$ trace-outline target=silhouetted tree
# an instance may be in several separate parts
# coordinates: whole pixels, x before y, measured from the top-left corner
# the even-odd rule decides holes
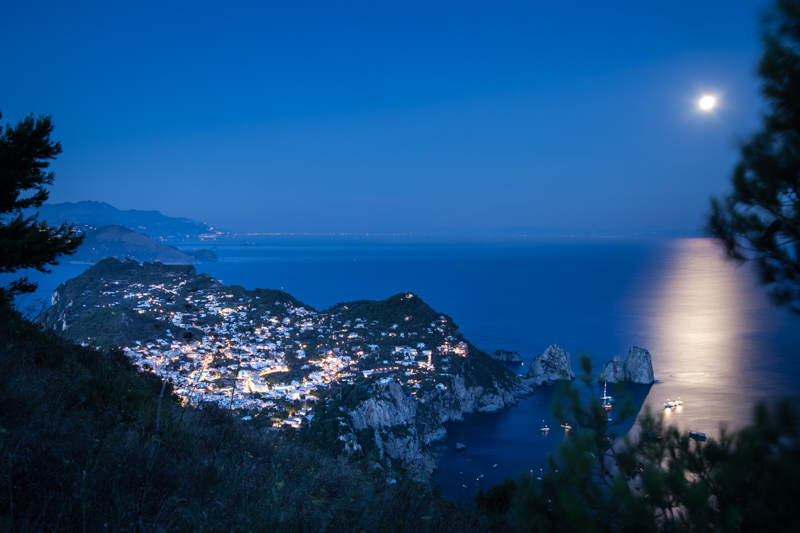
[[[515,530],[528,532],[565,531],[632,532],[667,531],[800,531],[800,508],[795,501],[800,491],[800,417],[793,401],[784,399],[770,407],[757,405],[753,424],[734,432],[721,431],[720,437],[701,441],[693,440],[688,433],[665,425],[662,417],[654,417],[648,412],[639,419],[638,437],[613,443],[613,430],[599,401],[595,397],[587,403],[574,387],[568,387],[564,399],[557,402],[554,413],[572,424],[569,436],[540,479],[531,475],[492,489],[476,501],[478,508],[504,514]],[[597,388],[591,379],[591,365],[583,358],[584,373],[580,379],[593,390]],[[620,419],[632,414],[630,407],[624,407]]]
[[[768,104],[763,119],[763,129],[741,148],[741,158],[732,176],[733,192],[723,199],[711,198],[712,210],[707,223],[707,233],[722,240],[730,257],[740,261],[755,259],[758,263],[765,283],[770,285],[771,295],[779,302],[799,312],[800,286],[800,0],[777,0],[775,9],[764,19],[762,37],[764,49],[757,72],[762,79],[761,91]]]
[[[7,124],[4,130],[0,125],[0,273],[12,273],[22,269],[34,268],[43,272],[49,272],[47,265],[56,265],[58,256],[74,253],[82,241],[83,236],[78,236],[73,226],[65,223],[58,227],[50,227],[44,222],[37,221],[37,214],[24,216],[22,210],[40,207],[48,198],[47,186],[52,184],[54,176],[52,172],[46,172],[51,160],[61,153],[61,144],[50,139],[53,127],[49,116],[41,116],[37,119],[31,116],[21,120],[14,128]],[[23,277],[0,289],[0,305],[8,305],[16,294],[33,292],[38,285]]]

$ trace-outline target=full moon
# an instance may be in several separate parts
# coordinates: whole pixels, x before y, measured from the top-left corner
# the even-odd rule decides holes
[[[701,110],[708,111],[714,108],[716,104],[716,100],[713,96],[705,95],[699,100],[698,104]]]

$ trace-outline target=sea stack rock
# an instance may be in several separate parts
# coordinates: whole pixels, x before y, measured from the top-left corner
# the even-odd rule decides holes
[[[541,354],[533,359],[527,373],[527,378],[532,379],[535,384],[540,385],[545,382],[550,384],[556,381],[572,381],[575,377],[570,365],[570,356],[557,344],[552,344]]]
[[[516,352],[504,350],[497,350],[491,354],[490,354],[492,358],[505,362],[522,362],[522,358],[520,354]]]
[[[625,379],[630,382],[640,384],[651,384],[655,382],[651,355],[648,350],[634,346],[629,351],[624,362]]]
[[[624,361],[617,355],[603,367],[597,378],[599,382],[608,382],[615,383],[625,381],[638,384],[651,384],[655,382],[651,355],[648,350],[634,346],[628,352]]]
[[[597,382],[604,382],[617,383],[625,381],[624,364],[622,358],[617,354],[613,359],[608,362],[602,369],[597,378]]]

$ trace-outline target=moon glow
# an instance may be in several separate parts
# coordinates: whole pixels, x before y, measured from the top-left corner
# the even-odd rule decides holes
[[[701,97],[698,103],[699,108],[704,111],[709,111],[713,109],[716,105],[716,100],[713,96],[709,95],[704,95],[706,96]]]

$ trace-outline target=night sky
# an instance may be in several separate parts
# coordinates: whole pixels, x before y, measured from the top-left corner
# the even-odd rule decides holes
[[[156,209],[169,216],[187,216],[229,231],[488,234],[540,228],[604,232],[692,232],[701,228],[711,194],[726,194],[739,143],[758,129],[762,102],[754,69],[760,52],[759,22],[768,1],[690,1],[358,2],[269,1],[265,2],[44,2],[3,2],[0,8],[0,106],[5,124],[30,114],[51,114],[64,151],[56,163],[51,202],[98,200],[122,209]],[[696,104],[704,93],[716,96],[718,105],[707,113]]]

